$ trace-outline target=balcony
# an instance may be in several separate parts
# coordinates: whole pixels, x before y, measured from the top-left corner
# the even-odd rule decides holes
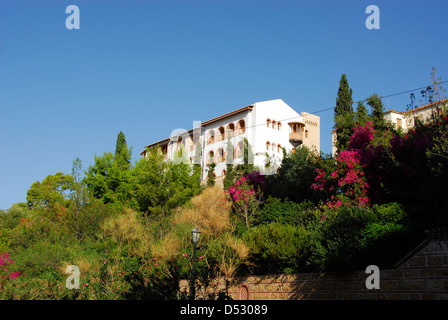
[[[301,144],[303,141],[303,133],[295,132],[291,132],[293,133],[289,133],[289,140],[292,144],[296,143]]]

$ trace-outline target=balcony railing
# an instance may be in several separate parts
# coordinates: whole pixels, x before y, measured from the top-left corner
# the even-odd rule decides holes
[[[289,140],[292,142],[302,142],[303,140],[303,135],[302,133],[294,132],[293,133],[289,133]]]

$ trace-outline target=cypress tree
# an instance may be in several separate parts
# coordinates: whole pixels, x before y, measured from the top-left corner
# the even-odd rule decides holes
[[[338,121],[337,117],[342,116],[348,113],[353,113],[352,105],[353,103],[352,97],[353,91],[349,86],[347,81],[346,74],[342,74],[337,95],[336,104],[334,111],[334,117],[336,125]]]
[[[353,104],[352,96],[353,90],[349,87],[347,79],[345,74],[342,74],[341,79],[339,83],[339,87],[336,100],[336,105],[334,109],[334,129],[336,129],[336,144],[337,152],[341,151],[346,149],[351,136],[353,132],[354,121]]]
[[[115,157],[117,157],[122,153],[123,149],[125,149],[127,148],[127,144],[126,141],[125,136],[122,131],[120,131],[117,137],[115,153]]]

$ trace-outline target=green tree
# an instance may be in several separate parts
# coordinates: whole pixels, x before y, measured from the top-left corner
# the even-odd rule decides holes
[[[216,166],[216,163],[214,162],[210,162],[207,166],[208,173],[207,186],[214,186],[216,181],[215,176],[214,170]]]
[[[355,124],[359,126],[359,125],[364,126],[369,121],[370,117],[367,109],[365,106],[363,101],[358,101],[357,103],[357,107],[355,115]]]
[[[106,152],[101,156],[94,156],[95,163],[89,167],[85,173],[86,177],[83,180],[89,190],[95,198],[100,199],[105,203],[110,203],[123,204],[133,200],[130,198],[131,186],[130,176],[131,164],[131,149],[127,147],[124,135],[121,131],[117,138],[116,151],[114,156],[111,152]]]
[[[146,156],[135,163],[131,173],[132,177],[132,195],[136,202],[138,210],[150,216],[157,217],[167,216],[176,207],[184,204],[193,196],[199,193],[201,189],[200,184],[200,171],[195,170],[189,164],[182,162],[177,163],[165,161],[160,149],[153,148],[147,150]]]
[[[266,196],[270,196],[281,199],[287,199],[299,203],[305,200],[310,200],[316,203],[320,200],[320,194],[310,187],[312,185],[316,176],[316,169],[320,167],[320,158],[317,156],[305,146],[301,146],[300,148],[297,148],[295,152],[287,154],[283,159],[277,174],[267,176],[264,189]]]
[[[121,154],[123,150],[127,149],[127,144],[125,136],[123,132],[121,131],[120,131],[117,137],[116,145],[115,154],[116,157],[120,155]]]
[[[123,166],[123,158],[114,159],[114,157],[111,152],[106,152],[101,156],[94,156],[95,163],[89,167],[85,173],[86,177],[83,179],[88,189],[96,199],[101,199],[105,203],[110,203],[123,204],[130,198],[130,165]]]
[[[334,109],[334,128],[336,131],[336,144],[337,152],[344,150],[347,148],[350,137],[353,133],[354,119],[352,93],[353,95],[353,90],[349,87],[347,79],[345,74],[342,74],[341,79],[339,83],[339,87],[336,100],[336,105]]]
[[[367,98],[367,103],[371,108],[371,118],[373,122],[374,128],[378,130],[382,130],[386,128],[386,123],[384,117],[384,112],[383,105],[381,99],[377,94],[373,94],[373,95]]]
[[[37,181],[33,183],[28,191],[26,197],[28,206],[32,209],[38,207],[44,208],[49,207],[53,207],[57,205],[68,206],[68,198],[71,190],[73,190],[74,180],[73,176],[59,172],[53,175],[49,175],[41,182]]]

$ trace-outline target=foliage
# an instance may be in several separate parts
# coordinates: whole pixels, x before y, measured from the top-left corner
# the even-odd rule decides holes
[[[334,109],[334,128],[336,131],[336,144],[337,152],[345,150],[354,124],[354,118],[352,105],[353,103],[352,97],[353,91],[349,86],[347,81],[346,74],[342,74],[340,79],[338,92],[337,94],[336,105]]]
[[[375,209],[350,205],[343,205],[336,209],[327,209],[323,211],[322,219],[315,223],[311,231],[312,246],[310,259],[308,261],[308,265],[315,269],[323,271],[341,271],[354,270],[373,263],[380,267],[390,267],[401,258],[405,252],[417,245],[417,241],[421,241],[406,222],[406,218],[400,206],[396,205],[385,207],[379,207]],[[394,214],[402,217],[397,219],[393,218]]]
[[[263,209],[258,212],[255,219],[257,225],[273,223],[274,222],[282,224],[286,224],[296,226],[302,225],[302,226],[306,227],[312,223],[318,215],[320,218],[320,212],[311,201],[308,200],[298,203],[288,200],[284,200],[277,198],[269,197],[264,204]]]
[[[59,172],[55,174],[47,176],[42,182],[37,181],[32,184],[30,188],[27,192],[27,202],[29,207],[32,208],[38,207],[45,208],[52,208],[59,205],[66,205],[68,196],[67,191],[71,190],[74,180],[73,176]]]
[[[302,146],[293,153],[285,154],[277,174],[267,176],[264,189],[266,194],[276,198],[285,199],[299,203],[305,200],[310,200],[317,204],[322,199],[322,194],[319,192],[311,188],[314,181],[316,169],[322,165],[322,159],[305,146]]]
[[[137,204],[135,207],[139,211],[151,216],[158,217],[168,215],[175,208],[186,203],[191,197],[199,193],[201,189],[199,179],[200,171],[194,169],[182,161],[177,164],[176,163],[164,161],[161,151],[157,149],[147,151],[146,157],[137,161],[131,172],[132,182],[132,189],[131,193],[133,198]]]
[[[239,217],[243,218],[246,228],[249,229],[253,217],[262,203],[264,178],[259,172],[255,171],[241,177],[241,178],[236,181],[234,185],[229,187],[226,191],[229,196],[229,198],[232,202],[232,206],[235,212]]]
[[[339,208],[342,204],[355,203],[361,206],[369,205],[370,201],[368,194],[368,190],[369,186],[365,179],[363,169],[360,163],[359,156],[356,151],[346,150],[339,153],[336,160],[336,166],[329,170],[325,170],[320,168],[316,169],[317,175],[315,179],[315,183],[311,187],[317,190],[325,190],[333,194],[327,200],[325,204],[331,208]]]
[[[247,243],[250,249],[250,260],[254,265],[255,273],[303,271],[305,268],[305,264],[310,244],[308,235],[306,229],[302,226],[294,226],[287,224],[274,223],[259,225],[247,231],[244,235],[244,239]]]
[[[216,174],[215,176],[214,170],[216,166],[216,163],[212,162],[208,164],[207,165],[208,177],[207,182],[207,186],[214,186],[215,184],[215,180]]]
[[[367,100],[367,104],[371,107],[371,119],[375,128],[375,129],[380,130],[384,129],[386,125],[384,117],[384,114],[383,105],[380,98],[377,94],[372,95],[365,100]]]
[[[363,126],[368,122],[370,121],[370,117],[368,113],[368,111],[363,102],[364,101],[358,101],[357,103],[357,107],[355,115],[355,124],[359,126]]]

